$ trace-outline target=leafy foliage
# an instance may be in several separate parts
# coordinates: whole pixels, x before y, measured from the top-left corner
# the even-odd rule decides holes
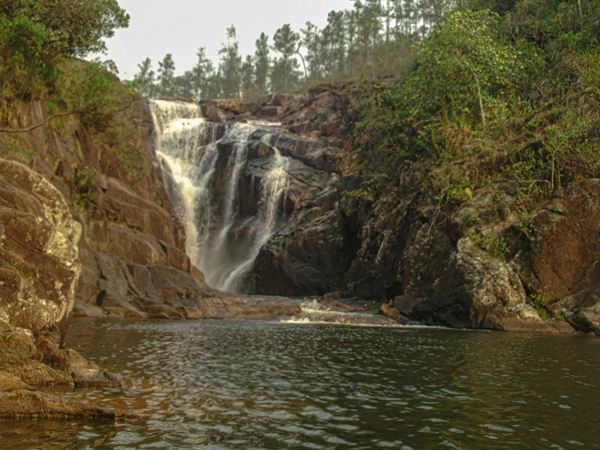
[[[81,206],[85,206],[94,200],[95,196],[94,190],[97,174],[97,172],[93,169],[85,169],[77,172],[75,176],[76,191],[75,198],[76,203]]]
[[[58,67],[65,58],[85,56],[91,53],[103,51],[105,47],[103,39],[113,35],[115,29],[128,26],[129,16],[119,6],[116,0],[3,0],[0,4],[0,120],[5,123],[10,122],[10,112],[15,110],[13,103],[42,97],[56,89],[56,85],[59,75]]]
[[[598,41],[600,22],[600,7],[597,2],[577,2],[531,0],[513,1],[471,1],[473,9],[458,10],[449,15],[445,24],[434,30],[418,48],[413,68],[405,78],[397,82],[380,84],[374,88],[372,103],[357,126],[368,155],[365,167],[380,192],[397,187],[399,174],[417,167],[429,174],[427,178],[442,204],[466,202],[482,187],[508,182],[516,188],[515,208],[525,213],[531,210],[550,193],[566,183],[600,175],[599,141],[600,113],[600,48]],[[492,7],[497,13],[481,7]]]

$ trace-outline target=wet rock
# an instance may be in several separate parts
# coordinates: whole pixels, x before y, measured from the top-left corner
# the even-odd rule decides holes
[[[284,108],[275,106],[262,106],[254,112],[254,117],[261,119],[278,119],[283,112]]]
[[[223,111],[219,109],[216,103],[211,101],[201,101],[200,105],[203,116],[212,122],[219,123],[226,121],[226,115]]]
[[[545,322],[550,326],[556,329],[559,333],[564,334],[575,334],[577,333],[575,329],[575,328],[565,321],[559,320],[554,320],[556,319]]]
[[[400,310],[386,303],[383,303],[380,309],[381,314],[385,315],[399,321],[407,321],[407,318],[400,311]]]
[[[234,99],[216,99],[218,100],[213,100],[214,104],[219,108],[227,113],[238,115],[242,115],[247,113],[248,111],[247,105],[238,100]]]
[[[0,371],[0,392],[11,392],[17,390],[34,390],[34,388],[25,383],[18,377],[14,375],[4,371]]]
[[[120,387],[121,385],[118,379],[113,375],[101,369],[95,364],[87,360],[77,352],[71,349],[62,350],[53,342],[46,339],[40,339],[36,344],[38,350],[42,353],[43,357],[42,362],[48,366],[66,373],[70,375],[76,388],[108,386],[115,387]]]
[[[65,399],[52,395],[39,392],[34,392],[27,390],[15,390],[10,392],[0,392],[0,417],[5,418],[62,418],[73,417],[115,420],[138,417],[119,410],[114,410],[101,408],[81,402]]]
[[[128,301],[122,298],[117,297],[105,296],[99,302],[99,306],[101,307],[105,314],[110,314],[126,318],[147,318],[149,315],[141,311]]]
[[[206,298],[200,298],[194,297],[168,300],[163,303],[148,304],[139,306],[149,317],[165,319],[188,319],[192,320],[207,319],[238,319],[261,318],[281,316],[295,316],[301,313],[300,307],[294,302],[286,298],[276,297],[244,296],[240,297],[229,294],[223,293],[225,295]]]
[[[94,317],[98,318],[106,316],[105,311],[101,308],[97,306],[83,301],[77,298],[74,303],[74,307],[72,313],[72,317]]]
[[[351,255],[344,234],[339,231],[345,227],[344,218],[337,209],[329,211],[316,205],[311,207],[307,203],[288,223],[260,252],[254,266],[253,272],[256,291],[271,294],[296,296],[321,294],[342,289],[344,273],[349,264]]]
[[[336,300],[340,300],[340,299],[344,298],[344,293],[340,291],[336,292],[334,292],[326,293],[324,296],[324,300],[327,302],[332,302]]]

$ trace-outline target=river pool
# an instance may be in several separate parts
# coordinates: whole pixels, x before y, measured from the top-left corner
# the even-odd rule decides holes
[[[0,449],[379,449],[600,449],[600,339],[577,337],[493,333],[424,328],[350,326],[250,321],[202,321],[198,322],[77,320],[72,322],[66,344],[123,378],[123,389],[80,390],[65,395],[102,406],[121,408],[139,414],[142,418],[114,424],[72,420],[36,421],[0,420]]]

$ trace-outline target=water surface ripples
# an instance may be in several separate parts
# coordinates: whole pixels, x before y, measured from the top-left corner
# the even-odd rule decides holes
[[[99,424],[65,421],[34,423],[20,420],[0,423],[0,447],[20,449],[88,448],[111,449],[177,448],[186,449],[369,449],[384,448],[405,449],[555,449],[600,448],[600,340],[581,338],[425,329],[288,324],[255,322],[114,322],[82,320],[71,325],[68,344],[106,368],[124,376],[124,389],[85,390],[67,394],[102,406],[123,408],[141,415],[142,419],[116,424]]]

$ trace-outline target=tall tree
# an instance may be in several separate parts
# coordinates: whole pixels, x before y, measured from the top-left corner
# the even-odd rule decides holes
[[[417,29],[419,13],[418,15],[416,0],[403,0],[402,8],[403,12],[403,19],[405,27],[404,34],[409,37],[415,33]]]
[[[346,18],[343,11],[331,11],[328,15],[327,21],[328,47],[330,69],[330,73],[335,74],[341,74],[346,72],[347,58],[347,31]]]
[[[195,93],[193,86],[193,76],[192,71],[188,70],[183,75],[174,77],[173,84],[173,96],[187,98],[189,99],[196,98]]]
[[[255,82],[254,57],[251,55],[247,55],[241,67],[241,77],[242,99],[245,101],[251,101],[255,99],[256,95]]]
[[[360,63],[362,64],[370,59],[374,52],[375,47],[381,42],[381,34],[382,26],[380,19],[382,12],[380,0],[366,0],[364,3],[359,0],[355,0],[354,8],[356,12],[356,16],[358,47],[358,51]]]
[[[239,42],[237,39],[237,32],[235,26],[231,25],[226,31],[227,39],[226,43],[224,43],[219,51],[220,57],[220,63],[219,70],[222,80],[222,95],[226,98],[236,98],[241,100],[241,74],[242,58],[239,51]]]
[[[346,68],[346,72],[350,74],[356,73],[357,63],[359,59],[358,40],[358,12],[355,8],[354,10],[348,10],[344,11],[344,22],[346,26],[347,47]]]
[[[296,76],[296,70],[298,66],[297,60],[293,57],[298,51],[298,46],[300,39],[300,35],[292,30],[290,24],[285,24],[283,27],[277,30],[274,36],[274,41],[273,50],[281,54],[281,57],[278,62],[279,67],[278,74],[283,80],[283,87],[284,91],[288,92],[292,82]]]
[[[211,60],[207,58],[205,47],[201,47],[196,51],[197,61],[191,72],[191,81],[192,97],[199,100],[208,98],[208,83],[209,77],[213,74],[214,70],[213,64]]]
[[[307,76],[314,80],[320,79],[321,73],[321,66],[323,63],[323,52],[322,41],[318,27],[310,22],[306,22],[306,28],[300,30],[302,34],[301,44],[306,50]]]
[[[259,93],[264,94],[267,92],[267,86],[270,68],[268,36],[263,32],[257,40],[255,44],[256,49],[254,56],[255,66],[256,88]]]
[[[142,63],[138,64],[138,68],[141,70],[134,76],[134,85],[137,91],[143,96],[148,98],[152,98],[155,93],[155,73],[152,69],[152,63],[150,58],[146,58]]]
[[[158,76],[159,88],[159,94],[162,96],[172,96],[176,95],[175,88],[175,64],[172,57],[172,53],[168,53],[161,62],[159,62]]]

